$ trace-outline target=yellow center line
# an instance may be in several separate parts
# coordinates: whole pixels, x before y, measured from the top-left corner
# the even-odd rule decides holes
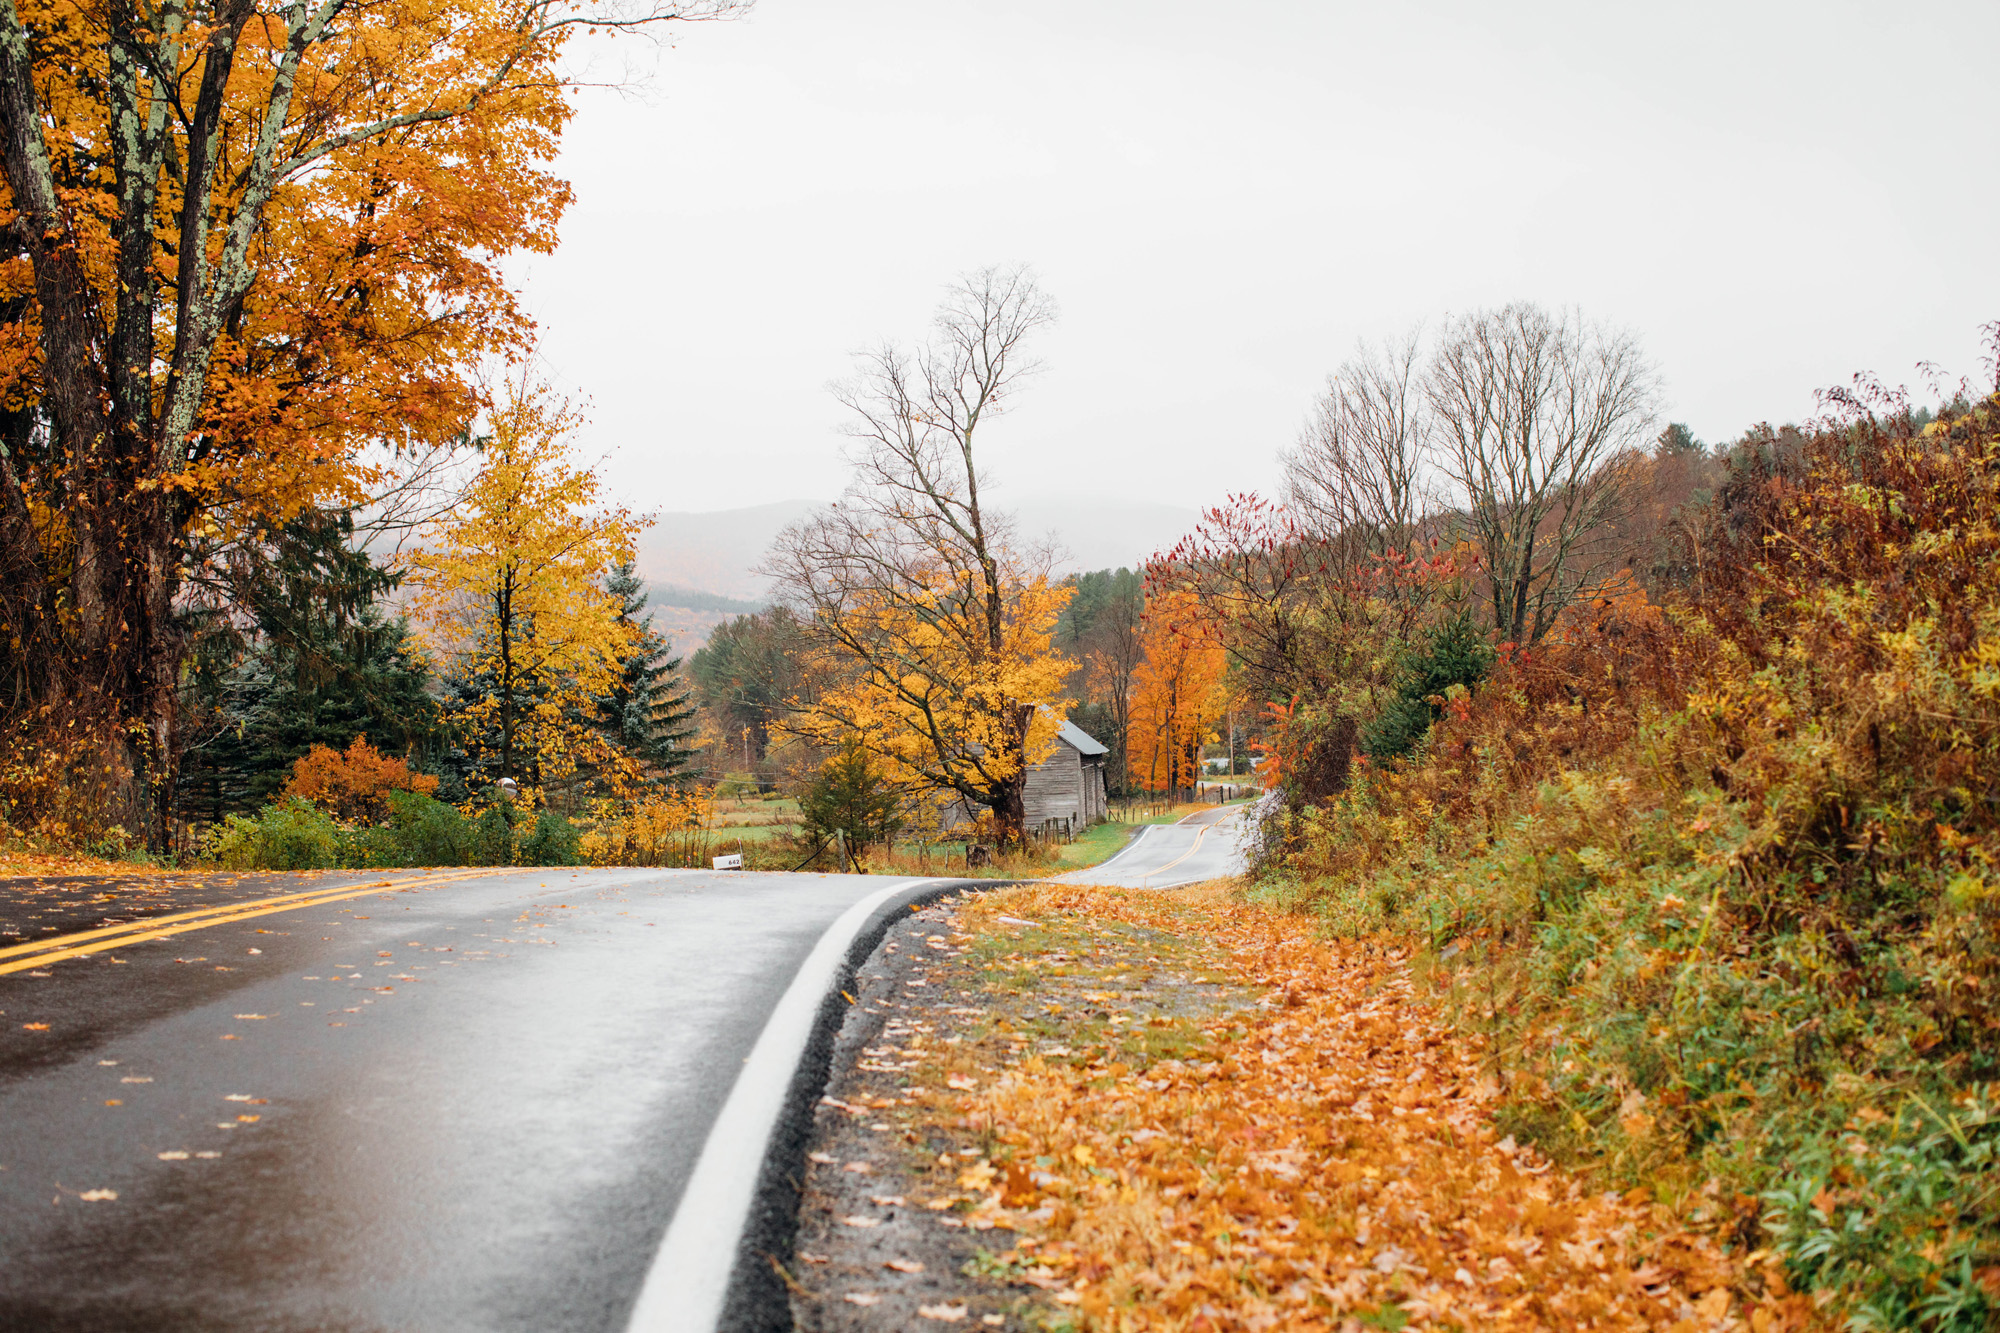
[[[434,872],[405,879],[385,879],[365,885],[350,884],[324,887],[230,904],[222,904],[136,920],[45,940],[29,942],[0,949],[0,958],[39,952],[71,942],[118,934],[137,934],[167,924],[283,902],[308,903],[329,894],[342,893],[365,887],[386,888],[390,889],[434,880],[447,872]]]
[[[1199,849],[1204,838],[1212,825],[1204,825],[1199,830],[1189,849],[1173,860],[1145,873],[1147,878],[1161,874],[1173,868],[1189,858]]]
[[[6,949],[3,955],[29,954],[0,963],[0,975],[129,945],[247,919],[409,888],[429,887],[490,873],[499,868],[479,868],[289,894],[218,907],[178,913],[113,927],[105,927]]]

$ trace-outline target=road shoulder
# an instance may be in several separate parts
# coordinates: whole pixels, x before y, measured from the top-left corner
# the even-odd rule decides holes
[[[1730,1329],[1754,1312],[1771,1328],[1792,1327],[1700,1225],[1642,1197],[1604,1193],[1500,1133],[1491,1116],[1498,1093],[1476,1036],[1454,1031],[1413,995],[1409,946],[1397,940],[1324,941],[1309,921],[1244,904],[1218,885],[1170,894],[1037,884],[990,894],[901,935],[872,959],[844,1030],[831,1088],[817,1115],[791,1278],[795,1321],[801,1330],[889,1330],[954,1325],[1016,1328],[1333,1329]]]

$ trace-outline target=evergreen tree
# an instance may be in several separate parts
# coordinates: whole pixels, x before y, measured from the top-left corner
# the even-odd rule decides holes
[[[1496,656],[1490,642],[1464,612],[1429,632],[1404,664],[1395,693],[1363,733],[1361,749],[1379,764],[1411,753],[1425,740],[1434,721],[1442,714],[1442,705],[1434,702],[1455,685],[1473,689],[1490,672]]]
[[[314,509],[272,530],[259,548],[238,561],[223,599],[241,613],[191,612],[186,625],[194,646],[183,692],[185,738],[179,806],[188,817],[211,820],[260,805],[282,786],[292,762],[318,743],[342,750],[363,734],[380,750],[420,762],[432,757],[439,735],[429,669],[413,645],[403,620],[386,615],[378,601],[398,580],[354,546],[351,514]]]
[[[648,595],[630,560],[612,567],[604,587],[619,604],[618,621],[629,629],[631,647],[623,662],[621,676],[610,693],[598,700],[598,725],[608,737],[643,764],[650,778],[669,781],[679,777],[694,753],[682,743],[694,734],[691,698],[678,677],[683,659],[671,655],[671,642],[654,627],[653,616],[647,609]]]

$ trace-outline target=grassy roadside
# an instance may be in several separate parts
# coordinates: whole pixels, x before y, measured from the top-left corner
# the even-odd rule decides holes
[[[1217,888],[1170,894],[1028,885],[984,896],[958,910],[951,945],[962,957],[910,996],[949,986],[927,1011],[898,1010],[892,1039],[870,1049],[883,1094],[856,1112],[913,1146],[879,1194],[984,1233],[974,1259],[963,1266],[964,1294],[933,1309],[1000,1310],[987,1322],[1114,1330],[1415,1329],[1808,1329],[1815,1313],[1760,1256],[1734,1265],[1706,1231],[1642,1195],[1602,1194],[1518,1143],[1493,1121],[1499,1089],[1483,1071],[1480,1039],[1454,1031],[1413,995],[1410,946],[1384,939],[1329,944],[1303,919],[1250,906]],[[831,1235],[873,1235],[867,1215]],[[848,1318],[840,1328],[910,1327]],[[932,1155],[941,1138],[963,1145]]]

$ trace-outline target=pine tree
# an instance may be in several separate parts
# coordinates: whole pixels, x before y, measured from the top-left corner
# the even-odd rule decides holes
[[[654,627],[652,614],[647,610],[648,595],[630,560],[615,565],[606,579],[606,591],[618,602],[618,621],[628,629],[632,647],[624,659],[620,679],[609,694],[599,699],[599,725],[608,737],[641,762],[652,780],[678,779],[694,753],[682,743],[693,734],[694,709],[679,674],[683,659],[673,656],[670,641]]]

